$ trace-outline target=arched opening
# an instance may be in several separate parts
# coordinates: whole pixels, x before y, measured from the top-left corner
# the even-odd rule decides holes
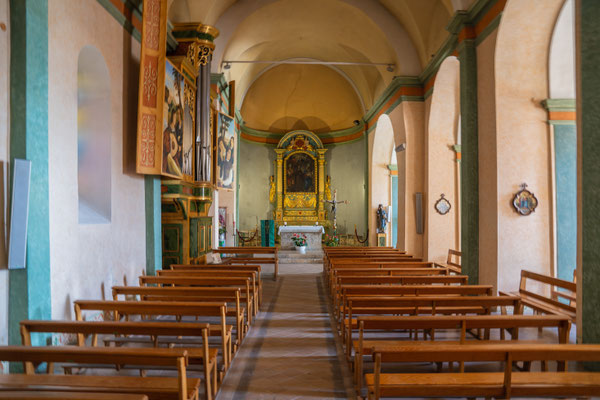
[[[427,183],[426,192],[427,196],[425,218],[426,222],[425,237],[425,257],[429,260],[439,262],[445,262],[449,249],[460,249],[460,186],[459,182],[460,172],[459,156],[460,142],[459,130],[460,112],[459,60],[453,56],[449,56],[441,65],[436,76],[431,102],[426,143],[427,149]],[[442,207],[442,204],[450,204],[449,211]]]
[[[92,46],[85,46],[80,52],[78,59],[77,98],[77,132],[78,184],[79,224],[96,224],[109,223],[111,219],[111,120],[110,78],[108,69],[103,56],[98,49]]]
[[[390,223],[392,219],[390,214],[397,213],[393,208],[390,210],[392,203],[392,182],[390,178],[393,167],[391,165],[392,153],[394,153],[394,130],[389,116],[384,114],[379,117],[371,143],[370,164],[369,195],[369,240],[371,246],[382,245],[378,240],[378,234],[385,234],[385,246],[392,246],[392,230],[397,228]],[[380,203],[388,215],[388,222],[384,232],[378,232],[377,215],[377,210]]]

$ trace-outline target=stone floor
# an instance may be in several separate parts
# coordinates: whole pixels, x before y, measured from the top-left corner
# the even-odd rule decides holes
[[[220,390],[217,400],[238,399],[353,399],[351,375],[346,363],[339,355],[343,353],[337,338],[333,331],[323,282],[319,273],[282,275],[276,283],[265,277],[262,310],[236,356]]]

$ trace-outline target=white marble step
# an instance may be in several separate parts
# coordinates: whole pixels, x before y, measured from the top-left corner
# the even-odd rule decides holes
[[[318,250],[307,250],[305,254],[302,254],[295,250],[280,250],[278,253],[279,260],[279,264],[322,264],[323,260],[323,253],[320,249]]]

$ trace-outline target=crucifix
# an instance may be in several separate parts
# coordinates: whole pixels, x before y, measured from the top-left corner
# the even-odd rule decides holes
[[[338,203],[347,204],[350,202],[348,200],[338,201],[337,198],[337,189],[335,189],[333,195],[333,199],[331,200],[323,200],[323,202],[332,204],[331,205],[331,212],[333,216],[333,228],[335,233],[337,230],[337,225],[336,214],[337,210],[336,208]]]

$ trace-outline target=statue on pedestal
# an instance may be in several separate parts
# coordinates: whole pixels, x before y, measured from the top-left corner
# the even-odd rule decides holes
[[[383,208],[382,204],[379,204],[379,206],[376,212],[377,220],[377,233],[385,233],[386,228],[388,220],[388,215],[384,208]]]

